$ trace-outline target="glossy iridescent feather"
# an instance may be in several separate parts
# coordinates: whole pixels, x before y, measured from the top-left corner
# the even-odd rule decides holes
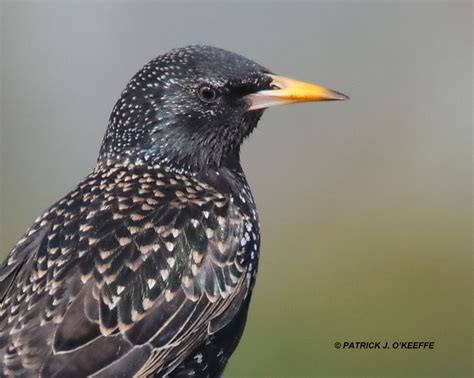
[[[248,112],[243,95],[269,85],[264,68],[236,54],[207,46],[192,46],[171,51],[151,61],[132,78],[113,109],[96,168],[71,192],[41,215],[14,248],[0,268],[0,376],[80,377],[143,376],[219,376],[242,335],[258,263],[259,229],[255,205],[239,161],[240,144],[255,127],[262,111]],[[212,103],[200,101],[197,89],[203,82],[220,89],[218,101]]]
[[[197,347],[230,323],[248,298],[256,266],[251,256],[258,248],[258,235],[255,214],[247,204],[253,204],[252,197],[243,198],[241,193],[216,191],[209,183],[213,180],[226,181],[228,177],[246,186],[243,175],[224,169],[219,176],[201,178],[130,164],[99,167],[67,196],[49,209],[32,227],[16,247],[2,268],[2,279],[0,321],[0,353],[3,357],[2,366],[5,374],[15,374],[18,370],[37,371],[46,376],[100,375],[111,376],[109,372],[129,370],[129,374],[149,375],[158,370],[164,372],[173,370]]]

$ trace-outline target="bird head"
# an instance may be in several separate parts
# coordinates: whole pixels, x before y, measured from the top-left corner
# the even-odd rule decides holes
[[[276,75],[262,66],[242,56],[219,48],[195,45],[172,50],[155,58],[134,75],[116,103],[111,114],[107,131],[102,144],[99,160],[138,159],[179,171],[195,172],[239,164],[240,145],[256,126],[264,110],[272,106],[299,102],[316,101],[345,100],[347,96],[325,88]]]

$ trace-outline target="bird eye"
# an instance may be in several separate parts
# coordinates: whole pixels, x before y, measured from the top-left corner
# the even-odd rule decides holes
[[[215,89],[207,85],[205,86],[200,87],[198,93],[201,100],[208,103],[214,102],[217,98],[217,93]]]

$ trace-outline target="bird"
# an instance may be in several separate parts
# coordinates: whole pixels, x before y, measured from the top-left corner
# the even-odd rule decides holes
[[[276,105],[316,101],[347,100],[347,95],[320,86],[278,75],[247,58],[220,48],[202,45],[193,45],[174,49],[157,56],[140,69],[129,81],[112,110],[95,168],[71,191],[40,215],[14,247],[0,267],[0,376],[83,377],[220,377],[243,334],[259,262],[260,242],[259,221],[254,200],[240,162],[240,146],[254,129],[266,109]]]

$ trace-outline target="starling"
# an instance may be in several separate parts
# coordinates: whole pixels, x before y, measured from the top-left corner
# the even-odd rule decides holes
[[[131,79],[113,109],[95,168],[77,187],[43,213],[15,246],[0,269],[0,376],[82,377],[183,376],[216,377],[221,375],[243,332],[259,259],[259,223],[254,201],[239,160],[240,145],[256,126],[265,108],[275,105],[308,101],[345,100],[347,96],[318,86],[274,75],[267,69],[239,55],[210,46],[190,46],[170,51],[150,61]]]

